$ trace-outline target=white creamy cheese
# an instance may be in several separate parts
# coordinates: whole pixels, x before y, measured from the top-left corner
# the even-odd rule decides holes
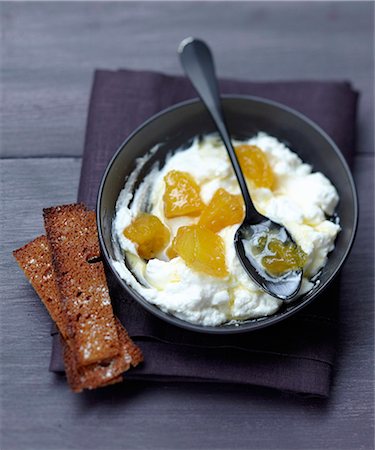
[[[229,226],[218,232],[225,242],[226,260],[229,276],[225,278],[217,278],[197,272],[187,267],[181,258],[177,257],[169,261],[164,252],[146,263],[137,254],[136,245],[123,236],[123,231],[140,212],[144,211],[146,200],[151,207],[150,213],[155,215],[170,229],[172,240],[180,226],[196,223],[199,218],[183,217],[169,219],[165,218],[163,207],[164,177],[171,169],[190,173],[200,186],[202,200],[207,204],[219,187],[223,188],[232,194],[241,194],[225,149],[215,135],[209,135],[202,140],[196,139],[188,149],[176,152],[159,171],[156,167],[144,180],[132,197],[132,185],[136,175],[128,181],[117,202],[113,230],[114,236],[121,248],[114,265],[120,276],[146,299],[163,310],[189,322],[210,326],[215,326],[226,322],[267,316],[275,313],[281,305],[281,301],[267,294],[254,284],[242,267],[235,251],[233,240],[238,225]],[[327,220],[327,216],[332,215],[339,199],[336,189],[324,175],[318,172],[312,172],[312,167],[302,162],[298,156],[275,138],[262,132],[245,142],[234,142],[235,145],[242,144],[256,145],[265,152],[276,179],[275,187],[272,191],[266,188],[252,189],[252,198],[257,209],[272,220],[283,224],[308,256],[300,295],[311,289],[313,285],[309,280],[325,265],[328,253],[333,250],[335,238],[340,230],[339,225]],[[125,254],[131,270],[123,263]],[[144,157],[139,163],[140,168],[144,162]]]

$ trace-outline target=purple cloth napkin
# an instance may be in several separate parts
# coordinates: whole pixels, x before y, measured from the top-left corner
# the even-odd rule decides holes
[[[312,305],[306,308],[291,319],[267,329],[241,335],[223,336],[203,335],[186,331],[165,323],[150,315],[120,290],[114,277],[108,273],[108,280],[115,311],[133,339],[141,348],[145,357],[145,364],[125,374],[128,379],[232,382],[264,386],[299,393],[321,396],[328,396],[332,368],[334,361],[337,325],[336,321],[340,286],[338,280]],[[99,184],[106,165],[123,140],[146,119],[170,105],[197,96],[186,78],[142,71],[109,71],[99,70],[95,74],[90,104],[78,199],[94,209]],[[347,82],[249,82],[230,80],[222,80],[221,93],[234,94],[250,94],[278,101],[298,110],[316,122],[333,138],[350,163],[354,152],[356,108],[358,95]],[[56,372],[64,371],[59,338],[54,331],[50,370]]]

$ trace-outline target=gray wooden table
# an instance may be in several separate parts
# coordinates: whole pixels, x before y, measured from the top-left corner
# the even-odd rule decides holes
[[[225,448],[278,449],[373,449],[373,257],[373,84],[373,3],[177,3],[51,3],[1,3],[1,261],[1,449],[177,449]],[[139,382],[126,384],[81,396],[70,393],[63,379],[48,372],[50,349],[50,320],[12,258],[11,251],[43,232],[41,208],[75,200],[79,175],[90,86],[94,68],[119,68],[150,69],[173,73],[181,72],[175,52],[177,43],[189,34],[206,38],[216,52],[219,75],[257,80],[292,79],[349,79],[361,93],[358,126],[358,149],[354,169],[360,199],[361,217],[357,241],[342,276],[342,291],[338,353],[330,398],[326,400],[308,399],[260,388],[226,385]]]

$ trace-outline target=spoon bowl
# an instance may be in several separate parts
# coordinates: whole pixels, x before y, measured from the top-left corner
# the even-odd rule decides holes
[[[216,126],[220,136],[226,148],[241,190],[245,205],[245,219],[236,232],[234,242],[237,254],[243,267],[253,281],[269,294],[284,301],[290,300],[296,296],[301,286],[303,274],[302,269],[290,270],[275,276],[270,274],[256,258],[252,249],[252,243],[261,235],[272,233],[278,236],[283,236],[282,245],[292,244],[296,248],[295,243],[285,227],[272,221],[258,212],[253,203],[243,174],[229,135],[222,111],[217,79],[215,74],[214,61],[210,50],[206,43],[200,40],[189,37],[182,41],[178,50],[184,70],[211,116]]]
[[[259,286],[272,296],[276,296],[284,301],[292,300],[299,290],[301,285],[303,273],[301,269],[289,271],[276,278],[268,274],[254,256],[249,244],[259,236],[274,231],[278,233],[286,231],[285,241],[293,242],[293,240],[285,228],[277,225],[266,217],[264,220],[256,224],[249,224],[245,220],[238,229],[235,235],[234,240],[236,251],[242,265],[245,270]]]

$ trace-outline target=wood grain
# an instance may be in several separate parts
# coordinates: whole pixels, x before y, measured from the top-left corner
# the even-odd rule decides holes
[[[42,232],[41,207],[74,200],[80,168],[80,159],[62,158],[3,160],[3,182],[4,213],[0,219],[3,232],[4,253],[1,261],[2,279],[1,325],[2,409],[1,413],[3,449],[118,449],[122,448],[141,449],[243,448],[264,449],[277,448],[300,449],[371,449],[373,437],[373,300],[372,295],[373,247],[372,232],[373,210],[368,194],[373,182],[373,158],[369,156],[356,157],[355,170],[361,204],[361,219],[357,240],[343,275],[339,352],[330,400],[305,399],[265,389],[218,384],[131,383],[77,396],[71,393],[62,378],[48,372],[50,349],[50,320],[31,288],[11,257],[11,251]]]
[[[373,212],[373,6],[371,2],[267,3],[114,3],[10,3],[1,3],[1,99],[0,224],[1,245],[0,360],[1,384],[0,445],[1,450],[130,449],[374,449],[373,372],[374,363],[373,296],[374,265]],[[50,319],[11,256],[11,251],[43,232],[41,208],[76,200],[90,83],[94,67],[150,69],[173,73],[181,72],[175,54],[176,45],[184,36],[192,34],[206,38],[215,50],[220,75],[240,78],[269,79],[313,78],[350,79],[362,93],[359,122],[359,150],[354,169],[359,191],[360,225],[354,248],[343,270],[338,353],[331,394],[328,400],[310,399],[250,386],[134,382],[77,396],[68,390],[64,379],[48,372],[50,349]]]
[[[193,35],[205,38],[213,47],[220,76],[259,80],[292,79],[349,79],[362,94],[359,111],[359,151],[367,153],[373,150],[373,138],[369,130],[373,121],[373,81],[371,77],[374,50],[373,37],[373,4],[369,2],[302,3],[296,7],[296,2],[231,2],[231,6],[224,2],[167,2],[137,3],[110,2],[36,3],[1,3],[1,18],[2,42],[1,46],[3,101],[0,125],[3,144],[2,152],[4,157],[70,155],[82,155],[86,114],[92,76],[94,68],[112,68],[148,69],[170,73],[181,73],[176,51],[178,43],[186,36]]]

